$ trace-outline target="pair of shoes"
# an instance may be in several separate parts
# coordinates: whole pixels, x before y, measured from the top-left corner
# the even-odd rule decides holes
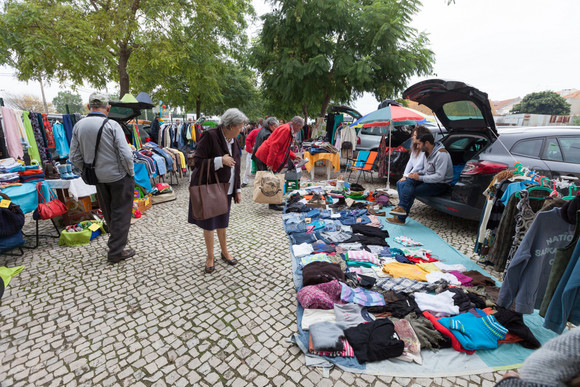
[[[282,205],[270,204],[269,205],[269,209],[272,210],[279,211],[283,211],[284,207]]]
[[[233,258],[232,259],[228,259],[222,252],[221,254],[221,258],[225,261],[230,265],[236,265],[238,263],[237,259]]]
[[[241,186],[241,188],[245,188],[248,184],[246,183],[242,183]]]
[[[110,257],[109,256],[108,261],[112,263],[118,263],[129,258],[134,256],[136,252],[132,249],[124,249],[121,254],[115,257]]]
[[[398,215],[403,216],[407,215],[407,213],[405,209],[400,206],[398,206],[391,210],[390,213],[392,215]]]
[[[72,165],[67,163],[65,164],[61,164],[57,166],[59,174],[61,179],[75,179],[79,177],[79,176],[73,173],[72,170]]]
[[[386,221],[393,224],[404,225],[405,223],[405,221],[401,221],[398,217],[394,216],[396,217],[388,218],[387,217]]]

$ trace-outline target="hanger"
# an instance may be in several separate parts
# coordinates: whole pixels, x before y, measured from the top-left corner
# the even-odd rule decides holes
[[[569,188],[568,193],[569,194],[562,199],[566,200],[570,200],[574,199],[578,191],[578,187],[574,184],[571,184],[568,188]]]

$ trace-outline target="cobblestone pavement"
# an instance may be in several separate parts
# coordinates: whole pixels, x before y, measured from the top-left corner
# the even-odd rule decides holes
[[[241,263],[233,267],[216,258],[216,273],[204,276],[205,251],[201,229],[186,223],[188,194],[186,181],[176,188],[178,197],[176,201],[153,206],[130,230],[130,245],[137,250],[137,256],[117,265],[108,265],[105,253],[107,236],[101,236],[84,247],[59,247],[54,239],[44,239],[40,248],[26,251],[22,258],[0,256],[0,266],[26,265],[26,269],[12,280],[0,304],[0,380],[2,386],[54,385],[153,386],[176,385],[238,386],[255,385],[345,386],[349,385],[390,386],[491,386],[501,377],[500,373],[444,378],[381,377],[348,373],[335,367],[328,378],[323,378],[319,370],[307,368],[297,347],[284,341],[296,330],[296,301],[292,281],[288,240],[283,231],[280,213],[267,210],[267,206],[252,203],[251,187],[243,189],[243,204],[233,206],[228,234],[230,251]],[[438,213],[418,203],[411,216],[439,232],[440,236],[470,257],[477,224]]]

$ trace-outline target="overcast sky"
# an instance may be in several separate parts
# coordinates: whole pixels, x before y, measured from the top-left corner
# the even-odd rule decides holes
[[[466,82],[487,93],[494,100],[522,97],[527,93],[546,90],[580,89],[580,21],[580,0],[455,0],[455,4],[447,5],[447,0],[424,0],[421,10],[413,19],[413,26],[429,34],[431,49],[435,52],[434,76]],[[9,68],[0,68],[0,97],[5,90],[41,95],[38,82],[28,84],[14,80]],[[377,102],[370,93],[352,104],[363,114],[376,110]],[[269,5],[262,0],[252,0],[258,16],[270,10]],[[47,99],[51,100],[62,87],[56,84],[45,85]],[[92,89],[86,85],[79,91],[85,100]],[[409,84],[432,77],[413,77]]]

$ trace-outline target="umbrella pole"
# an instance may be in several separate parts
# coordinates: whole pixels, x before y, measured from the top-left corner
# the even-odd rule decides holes
[[[391,147],[392,143],[391,144],[392,126],[392,121],[389,125],[389,138],[388,159],[388,167],[387,180],[387,184],[386,188],[388,193],[390,197],[398,197],[398,193],[397,190],[391,189],[390,186],[390,180],[391,158],[392,151]]]

